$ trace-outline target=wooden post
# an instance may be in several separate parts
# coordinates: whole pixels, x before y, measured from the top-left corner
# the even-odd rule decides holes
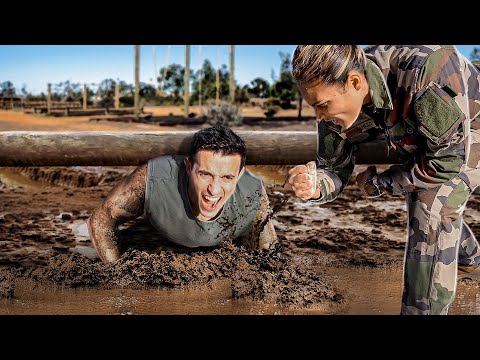
[[[216,59],[217,66],[216,73],[216,105],[218,108],[219,104],[220,85],[219,74],[219,50],[217,46]]]
[[[14,132],[0,132],[0,166],[130,166],[144,164],[150,159],[160,155],[188,154],[191,140],[196,131],[154,132],[71,132],[67,133],[16,131]],[[247,164],[265,165],[270,164],[296,165],[315,160],[317,148],[317,131],[235,131],[244,141],[248,150]],[[372,164],[393,163],[397,162],[393,155],[388,156],[385,142],[378,141],[360,145],[356,156],[357,164]]]
[[[156,62],[156,46],[154,45],[152,46],[153,58],[154,75],[153,82],[157,84],[156,88],[158,89],[157,71]]]
[[[199,73],[198,88],[199,104],[200,110],[201,112],[202,102],[202,49],[200,44],[199,47]]]
[[[230,74],[229,83],[230,97],[230,101],[233,105],[235,102],[235,90],[234,71],[234,45],[230,45],[230,49],[229,53],[230,57]]]
[[[189,85],[190,79],[190,45],[185,45],[185,66],[184,87],[184,99],[185,117],[188,117],[189,113],[189,98],[190,96],[189,91],[190,83]]]
[[[87,87],[85,83],[84,82],[83,91],[83,110],[87,110],[87,104],[88,96]]]
[[[119,87],[118,80],[115,85],[115,109],[118,110],[119,108]]]
[[[139,45],[135,45],[135,85],[134,106],[134,114],[137,119],[138,119],[140,114],[139,105],[140,100],[139,99],[139,93],[140,89],[139,82],[139,65],[140,47]]]
[[[302,116],[302,106],[303,98],[300,94],[299,96],[298,113],[298,120],[300,120]]]
[[[48,83],[47,88],[47,114],[50,114],[51,108],[51,83]]]

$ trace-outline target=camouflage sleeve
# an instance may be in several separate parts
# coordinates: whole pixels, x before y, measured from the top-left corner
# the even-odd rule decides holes
[[[316,166],[317,164],[317,180],[321,193],[319,199],[312,199],[309,201],[317,202],[321,204],[333,201],[343,190],[348,183],[354,168],[353,146],[347,139],[343,139],[340,135],[325,123],[324,121],[317,122],[318,140]]]
[[[464,121],[469,118],[468,102],[464,101],[466,89],[465,74],[462,70],[462,62],[453,45],[439,48],[431,54],[423,66],[419,71],[414,89],[418,89],[413,96],[411,112],[412,116],[417,121],[418,139],[418,150],[414,158],[406,164],[393,166],[378,176],[378,181],[382,189],[393,194],[398,194],[423,189],[434,188],[451,179],[460,172],[465,160],[465,147],[463,125]]]

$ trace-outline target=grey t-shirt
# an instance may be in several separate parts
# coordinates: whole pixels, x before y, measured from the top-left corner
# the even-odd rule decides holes
[[[161,233],[164,238],[177,244],[189,247],[212,246],[217,245],[224,241],[234,241],[238,238],[243,238],[249,234],[256,214],[259,208],[262,186],[262,181],[246,170],[240,178],[233,194],[224,205],[220,215],[214,220],[204,222],[199,220],[194,216],[188,196],[188,178],[184,163],[185,156],[162,156],[149,160],[148,165],[144,211],[151,224]]]

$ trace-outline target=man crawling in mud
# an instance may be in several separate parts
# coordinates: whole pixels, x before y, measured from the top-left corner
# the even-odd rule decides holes
[[[270,211],[268,198],[262,181],[245,169],[246,148],[242,139],[229,128],[218,125],[201,130],[194,134],[188,156],[178,155],[161,156],[150,160],[136,169],[128,176],[122,179],[111,191],[101,205],[94,209],[87,222],[90,238],[101,260],[106,263],[113,262],[121,257],[119,225],[143,215],[148,219],[164,238],[176,244],[190,248],[219,245],[224,241],[231,241],[244,245],[248,250],[270,248],[277,240],[276,232],[269,217]]]

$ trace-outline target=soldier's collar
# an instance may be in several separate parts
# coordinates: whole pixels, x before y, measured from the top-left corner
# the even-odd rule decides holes
[[[370,94],[374,108],[378,108],[392,110],[393,106],[390,93],[387,86],[386,81],[378,65],[374,63],[371,59],[367,58],[366,65],[366,76],[367,80],[370,90]]]

